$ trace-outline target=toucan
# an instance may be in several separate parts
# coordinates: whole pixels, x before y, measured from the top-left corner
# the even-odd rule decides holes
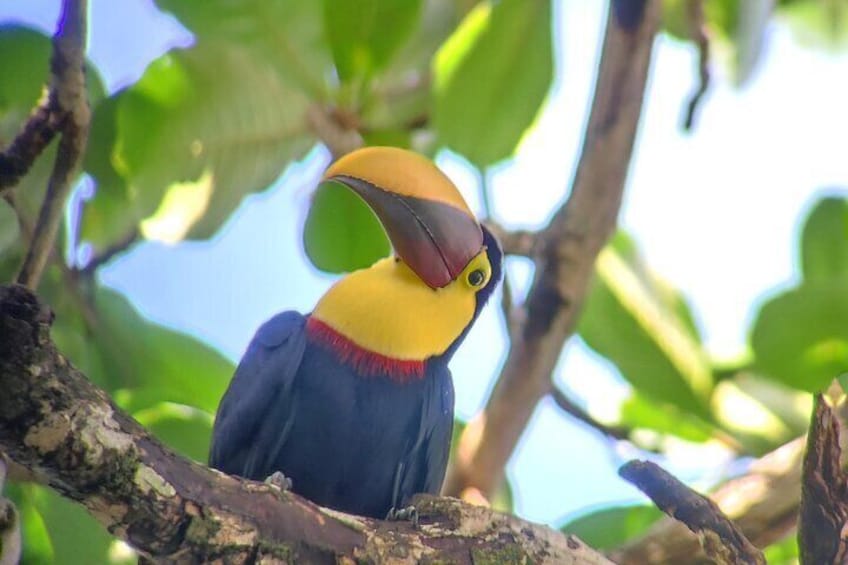
[[[337,280],[306,316],[291,310],[277,314],[260,327],[250,343],[220,403],[214,423],[209,465],[226,473],[258,481],[282,472],[293,491],[320,505],[363,516],[382,518],[406,507],[415,493],[437,494],[444,478],[449,453],[454,414],[454,391],[449,363],[501,278],[502,251],[496,239],[475,217],[453,183],[429,159],[410,151],[387,147],[366,147],[343,156],[327,169],[323,181],[341,183],[360,197],[372,209],[391,242],[395,254]]]

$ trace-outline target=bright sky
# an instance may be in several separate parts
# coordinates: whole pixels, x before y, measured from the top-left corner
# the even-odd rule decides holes
[[[683,135],[679,127],[682,109],[695,83],[695,56],[692,48],[665,38],[658,40],[643,120],[621,217],[622,227],[636,237],[650,266],[689,297],[709,346],[716,355],[730,356],[743,351],[755,304],[795,277],[797,221],[820,193],[848,187],[844,134],[848,129],[848,112],[842,111],[848,92],[848,58],[800,48],[786,29],[774,24],[768,31],[766,55],[748,86],[737,90],[717,75],[700,112],[695,134]],[[213,241],[172,246],[144,244],[103,272],[106,283],[125,292],[143,313],[157,321],[195,334],[237,360],[258,324],[279,310],[309,311],[333,279],[311,270],[300,249],[300,231],[310,190],[328,158],[318,150],[306,164],[289,170],[269,191],[249,198]],[[565,195],[580,146],[602,23],[603,3],[597,2],[557,2],[557,83],[541,116],[512,161],[492,173],[496,218],[508,225],[539,227]],[[542,403],[508,468],[517,496],[517,512],[533,520],[556,523],[564,516],[588,505],[637,500],[639,495],[614,474],[619,464],[634,452],[612,450],[608,443],[559,414],[549,401]],[[172,18],[155,13],[146,0],[92,0],[90,54],[112,90],[138,78],[147,62],[173,44],[187,45],[188,36]],[[488,308],[453,361],[459,417],[469,418],[481,408],[506,346],[497,308]],[[566,348],[555,378],[593,408],[613,410],[627,389],[606,365],[576,342]],[[0,6],[0,22],[17,19],[52,33],[59,0],[4,0]],[[438,162],[458,184],[472,206],[480,209],[475,175],[457,159],[444,153]],[[673,470],[692,480],[705,476],[700,464],[685,450],[668,462]],[[509,260],[508,273],[519,293],[525,290],[530,272],[524,260]],[[713,479],[721,467],[707,471]]]

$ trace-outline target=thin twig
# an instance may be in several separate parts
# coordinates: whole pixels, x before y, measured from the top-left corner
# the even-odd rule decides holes
[[[704,551],[718,565],[742,564],[757,565],[765,565],[766,561],[761,551],[751,544],[741,531],[721,510],[713,501],[694,491],[659,466],[649,461],[631,461],[619,469],[619,474],[626,480],[633,484],[651,498],[659,509],[686,525],[691,531],[699,535]]]
[[[18,134],[8,147],[0,153],[0,194],[5,194],[21,180],[27,173],[36,159],[53,139],[58,131],[61,121],[60,116],[53,104],[51,97],[46,90],[41,99],[33,110]]]
[[[696,91],[692,94],[688,103],[683,125],[684,131],[691,131],[694,124],[694,116],[701,101],[708,88],[710,80],[709,64],[710,56],[710,46],[704,10],[703,0],[687,0],[687,14],[691,36],[698,48],[698,62],[699,82]]]
[[[567,200],[555,213],[551,221],[527,252],[532,256],[536,265],[533,282],[525,302],[526,311],[485,409],[462,434],[458,452],[463,453],[451,462],[443,492],[455,496],[472,486],[488,497],[502,484],[505,466],[538,404],[551,391],[551,377],[564,343],[573,332],[592,276],[595,259],[615,228],[643,101],[654,39],[659,23],[660,0],[647,0],[632,26],[622,27],[613,13],[613,4],[609,9],[594,98],[576,174]]]
[[[90,112],[85,93],[84,57],[86,36],[87,0],[64,0],[62,13],[56,34],[53,41],[53,53],[51,64],[50,106],[56,108],[60,118],[61,137],[56,158],[29,249],[17,279],[19,283],[33,289],[37,287],[53,246],[64,213],[65,203],[83,155],[88,135]]]
[[[140,238],[138,229],[134,228],[117,242],[107,248],[101,253],[92,257],[84,267],[79,272],[86,276],[92,276],[98,268],[112,260],[115,256],[125,251]]]
[[[526,230],[508,230],[490,219],[483,223],[493,233],[500,243],[503,250],[506,255],[526,257],[533,258],[539,237],[538,232]]]
[[[559,388],[554,386],[551,390],[550,395],[559,408],[578,420],[597,430],[608,437],[617,440],[629,440],[630,436],[632,430],[621,426],[609,426],[598,421],[568,397],[565,392]]]
[[[328,147],[334,160],[364,145],[364,141],[356,128],[349,128],[347,124],[343,124],[323,106],[315,104],[307,109],[307,121],[314,134]]]

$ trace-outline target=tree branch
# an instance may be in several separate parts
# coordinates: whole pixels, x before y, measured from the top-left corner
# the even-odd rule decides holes
[[[291,493],[281,493],[271,486],[230,477],[175,455],[115,406],[104,392],[94,386],[57,351],[48,334],[53,313],[23,286],[0,286],[0,394],[0,448],[18,463],[33,471],[36,479],[81,504],[114,535],[124,540],[154,561],[195,563],[219,560],[234,563],[256,562],[337,563],[417,563],[426,562],[477,563],[500,559],[512,562],[609,564],[608,560],[574,537],[457,500],[425,496],[416,499],[421,525],[417,531],[410,523],[387,522],[347,515],[319,507]]]
[[[713,501],[696,492],[654,463],[647,461],[631,461],[618,470],[621,477],[633,484],[651,498],[659,509],[684,524],[693,532],[698,534],[706,554],[719,565],[747,564],[752,565],[765,565],[766,561],[761,551],[752,545],[734,523],[726,517]]]
[[[32,289],[37,287],[51,251],[64,213],[65,203],[85,149],[90,119],[90,110],[86,99],[84,71],[87,11],[87,0],[64,0],[62,13],[57,32],[53,40],[53,56],[51,62],[51,82],[47,107],[50,117],[38,120],[48,124],[55,122],[61,134],[57,155],[27,255],[17,278],[18,282]],[[35,158],[44,147],[39,147],[39,140],[53,135],[29,136],[22,140],[20,135],[12,145],[21,154]],[[18,160],[10,175],[16,176],[15,183],[32,163]],[[17,145],[20,139],[21,143],[28,141],[34,145],[28,151]],[[11,176],[0,172],[0,183]],[[35,118],[42,113],[36,110]],[[23,133],[30,129],[28,124]]]
[[[455,496],[471,486],[490,496],[502,481],[504,467],[538,403],[551,390],[551,375],[566,339],[572,334],[591,277],[596,256],[614,231],[640,114],[654,38],[658,27],[660,0],[649,0],[638,10],[627,9],[628,19],[623,25],[614,13],[620,2],[637,3],[630,0],[611,1],[592,108],[579,163],[569,198],[540,236],[537,246],[535,278],[526,302],[527,317],[513,340],[505,365],[484,411],[462,436],[458,456],[449,470],[444,491]],[[481,431],[483,437],[474,437],[473,430]]]
[[[785,537],[795,528],[799,509],[801,486],[801,463],[804,451],[804,438],[798,438],[773,451],[752,464],[750,470],[745,475],[729,480],[709,496],[721,511],[736,523],[748,540],[758,547],[765,547]],[[608,553],[611,560],[621,565],[641,565],[645,563],[662,563],[672,565],[685,565],[708,562],[697,537],[682,524],[670,518],[665,518],[653,525],[646,534],[622,547]]]
[[[848,539],[845,534],[848,523],[848,476],[841,465],[840,435],[836,417],[819,393],[815,398],[811,425],[807,440],[807,451],[804,459],[798,535],[801,563],[810,564],[835,564],[848,562]]]
[[[682,129],[689,131],[693,128],[695,115],[701,101],[709,86],[710,78],[709,64],[710,60],[710,45],[704,9],[704,0],[687,0],[687,12],[690,34],[698,49],[698,86],[688,101]]]
[[[559,408],[571,416],[603,434],[609,438],[617,440],[629,440],[632,430],[625,427],[617,426],[609,426],[600,422],[594,418],[577,404],[562,390],[556,386],[552,386],[550,394],[552,398]]]

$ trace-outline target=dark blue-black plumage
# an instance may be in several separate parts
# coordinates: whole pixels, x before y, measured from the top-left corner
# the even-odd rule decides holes
[[[402,508],[415,493],[438,493],[445,474],[453,422],[454,391],[448,363],[501,277],[501,250],[491,234],[484,228],[484,237],[493,271],[489,284],[478,292],[474,319],[443,355],[426,360],[423,378],[396,379],[382,374],[362,375],[341,360],[334,349],[307,331],[307,317],[295,312],[283,312],[262,325],[252,340],[219,407],[213,432],[209,465],[227,473],[261,481],[278,470],[292,480],[293,491],[321,505],[356,514],[383,518],[391,508]]]

